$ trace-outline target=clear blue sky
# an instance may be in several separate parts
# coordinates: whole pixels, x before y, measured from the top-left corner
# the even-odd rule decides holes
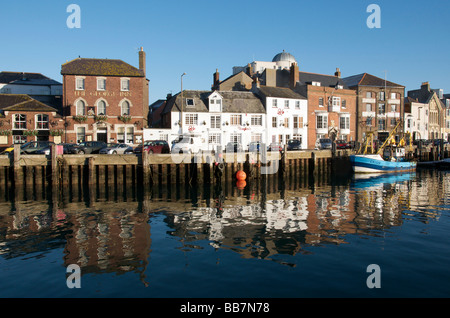
[[[150,80],[150,102],[165,97],[167,93],[180,91],[180,77],[183,72],[188,73],[183,79],[183,89],[210,89],[214,71],[218,69],[222,80],[232,74],[232,66],[242,66],[254,60],[271,61],[276,54],[284,50],[295,56],[302,71],[331,74],[339,67],[344,77],[366,72],[383,78],[386,70],[388,80],[404,85],[407,90],[419,88],[422,82],[430,81],[432,88],[443,88],[445,93],[450,93],[450,23],[448,19],[450,12],[450,1],[434,0],[425,1],[373,0],[306,1],[300,0],[271,1],[261,0],[164,0],[95,1],[79,0],[1,1],[0,24],[2,37],[0,49],[0,71],[38,72],[62,82],[60,72],[61,64],[78,57],[119,59],[138,67],[138,48],[142,46],[147,54],[147,76]],[[69,15],[65,10],[73,2],[81,7],[81,29],[69,29],[65,23]],[[370,14],[366,12],[368,5],[374,3],[381,7],[381,29],[369,29],[365,23]]]

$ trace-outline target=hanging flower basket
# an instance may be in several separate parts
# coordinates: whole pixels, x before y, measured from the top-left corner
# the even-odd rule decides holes
[[[80,123],[82,122],[86,122],[88,117],[84,115],[77,115],[72,117],[74,121],[76,121]]]
[[[50,132],[49,132],[51,136],[62,136],[64,134],[64,130],[60,129],[58,130],[50,130]]]
[[[106,121],[108,117],[105,115],[97,115],[95,116],[94,117],[94,121],[97,122]]]
[[[36,130],[25,130],[27,131],[23,131],[23,135],[26,136],[36,136],[38,135],[38,131]]]
[[[123,121],[125,123],[129,122],[131,120],[131,116],[125,115],[121,115],[123,116],[119,116],[119,120]]]

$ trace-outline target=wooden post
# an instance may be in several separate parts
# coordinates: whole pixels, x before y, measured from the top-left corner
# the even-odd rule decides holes
[[[150,168],[148,160],[148,154],[146,150],[142,151],[142,157],[143,175],[143,184],[146,189],[147,189],[150,183]]]
[[[89,157],[88,160],[88,174],[89,172],[88,178],[88,182],[89,184],[93,184],[95,181],[95,172],[94,157]]]
[[[20,153],[21,151],[20,144],[14,144],[14,156],[13,160],[14,174],[14,183],[15,185],[19,185],[23,184],[23,171],[21,170],[22,168],[20,165]]]

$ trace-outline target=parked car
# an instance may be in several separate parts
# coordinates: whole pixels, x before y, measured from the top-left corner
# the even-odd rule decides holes
[[[149,154],[158,153],[170,153],[170,148],[168,142],[164,140],[155,140],[151,141],[146,141],[135,148],[133,151],[136,155],[142,153],[143,149],[149,153]]]
[[[259,152],[261,148],[261,142],[257,141],[255,142],[250,142],[248,149],[249,152]]]
[[[336,148],[339,149],[349,149],[351,148],[349,143],[347,141],[343,140],[338,140],[334,143],[336,143]]]
[[[181,135],[176,139],[172,142],[172,147],[171,152],[179,154],[180,153],[200,153],[202,150],[202,140],[200,136],[185,134],[186,135]]]
[[[98,153],[101,149],[106,147],[108,145],[104,142],[98,141],[89,141],[85,142],[82,142],[71,147],[69,149],[71,154],[93,154]]]
[[[441,144],[441,140],[442,142],[442,144],[445,145],[449,143],[445,140],[441,139],[434,139],[433,141],[433,145],[436,146],[440,146]]]
[[[54,143],[49,141],[32,141],[24,144],[20,147],[21,149],[21,154],[42,154],[42,150],[46,149],[50,149],[53,144],[54,146]],[[10,152],[12,155],[14,148],[14,146]]]
[[[268,151],[282,151],[283,149],[283,148],[280,143],[274,142],[270,144],[268,148]]]
[[[240,143],[236,142],[228,142],[225,148],[225,152],[229,153],[233,153],[242,152],[244,151],[242,145]]]
[[[126,150],[130,148],[132,149],[129,145],[122,143],[108,143],[107,146],[101,149],[100,149],[99,153],[102,154],[124,154]]]
[[[327,138],[321,138],[319,139],[318,139],[315,146],[316,146],[316,148],[321,150],[324,149],[332,149],[332,143],[331,139]]]
[[[287,149],[288,151],[295,150],[301,150],[301,141],[297,139],[289,139],[287,143]]]
[[[71,143],[61,143],[60,145],[64,146],[63,147],[63,154],[70,154],[71,152],[70,153],[70,148],[76,145],[77,144]]]

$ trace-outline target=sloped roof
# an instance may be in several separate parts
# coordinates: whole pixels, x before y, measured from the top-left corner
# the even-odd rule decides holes
[[[222,102],[222,112],[239,113],[265,113],[265,109],[260,99],[253,92],[239,91],[220,91],[219,94],[223,97]],[[213,91],[200,91],[191,90],[187,91],[183,91],[183,99],[193,99],[194,105],[188,108],[185,100],[184,103],[183,112],[209,112],[208,99],[212,92]],[[181,93],[178,93],[167,101],[166,105],[162,113],[167,113],[171,111],[181,111]]]
[[[261,85],[259,88],[259,92],[265,96],[266,97],[278,97],[282,98],[299,99],[306,99],[305,97],[297,93],[291,89],[290,88],[280,87],[265,86]]]
[[[56,112],[56,109],[34,99],[27,95],[21,94],[0,94],[0,108],[4,111],[33,111],[52,112]]]
[[[348,87],[344,81],[339,77],[332,75],[319,74],[313,73],[303,72],[299,72],[299,80],[300,84],[310,84],[313,82],[320,82],[321,86],[328,87],[335,87],[339,85],[342,85],[344,89],[348,89]]]
[[[118,76],[141,77],[145,76],[143,72],[137,68],[121,60],[115,59],[107,59],[85,58],[78,58],[73,60],[66,63],[62,64],[61,69],[61,75],[81,75],[104,76]]]
[[[17,72],[2,71],[0,74],[0,83],[7,84],[35,85],[62,85],[61,83],[54,80],[43,75],[39,73]]]
[[[386,86],[389,87],[396,87],[403,88],[404,86],[394,83],[372,75],[367,73],[360,73],[362,74],[355,75],[348,77],[342,79],[346,84],[349,87],[363,86],[382,87]]]

